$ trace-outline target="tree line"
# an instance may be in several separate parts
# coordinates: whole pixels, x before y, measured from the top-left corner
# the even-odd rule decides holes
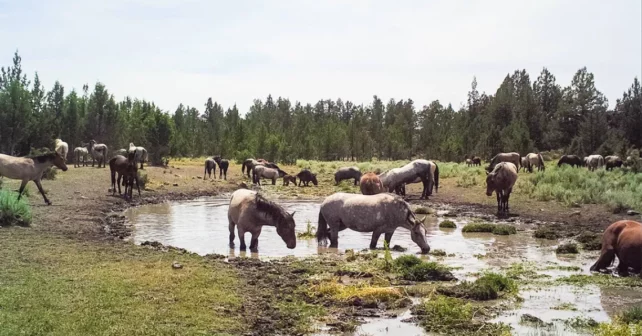
[[[49,91],[43,87],[37,73],[31,79],[22,71],[20,55],[16,52],[11,66],[0,68],[0,153],[23,155],[44,147],[53,148],[53,140],[58,137],[69,143],[70,150],[91,139],[108,144],[111,150],[127,147],[130,142],[146,147],[156,164],[165,156],[196,156],[217,154],[239,160],[249,157],[261,157],[273,161],[293,162],[298,159],[340,160],[401,159],[420,157],[450,161],[460,161],[471,154],[487,158],[499,152],[514,151],[522,153],[559,149],[569,153],[584,155],[596,153],[626,155],[628,150],[642,147],[642,108],[640,83],[637,77],[610,111],[606,97],[596,88],[593,74],[585,68],[579,69],[568,86],[562,87],[545,67],[533,82],[525,69],[507,75],[494,94],[480,93],[474,78],[465,105],[456,109],[437,100],[421,108],[415,106],[412,99],[390,100],[385,102],[375,95],[371,104],[363,105],[340,99],[327,99],[305,104],[269,95],[265,100],[255,99],[244,117],[235,106],[225,108],[211,98],[207,99],[203,110],[181,104],[171,113],[162,110],[152,102],[126,97],[118,102],[102,83],[96,83],[92,89],[84,84],[82,92],[65,92],[64,86],[57,81]]]

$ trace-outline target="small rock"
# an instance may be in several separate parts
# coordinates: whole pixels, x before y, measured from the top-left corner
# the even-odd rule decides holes
[[[88,199],[88,198],[84,196],[80,196],[80,198],[84,200]]]
[[[446,212],[442,215],[445,217],[457,217],[457,214],[456,213],[452,213],[449,211]]]
[[[202,179],[202,177],[201,176],[197,176],[198,179]]]
[[[581,215],[581,211],[575,211],[569,216],[579,216]]]
[[[177,174],[174,174],[175,177],[180,178],[181,176]]]
[[[183,268],[182,264],[178,263],[179,262],[175,262],[173,263],[172,264],[172,268],[175,269],[181,269]]]
[[[402,252],[406,252],[407,250],[407,248],[405,248],[399,245],[394,245],[391,249],[391,251]]]
[[[628,210],[627,213],[627,215],[632,216],[639,215],[640,213],[640,212],[633,210]]]
[[[174,183],[173,185],[174,187],[178,187],[179,186],[178,183]]]

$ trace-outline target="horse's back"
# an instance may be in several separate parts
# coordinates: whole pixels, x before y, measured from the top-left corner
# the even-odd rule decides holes
[[[246,189],[239,189],[232,193],[228,210],[228,216],[232,221],[237,221],[240,216],[242,212],[250,203],[256,196],[256,192],[252,190]]]

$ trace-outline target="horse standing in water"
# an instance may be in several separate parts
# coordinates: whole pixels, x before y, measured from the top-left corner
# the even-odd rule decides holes
[[[54,165],[63,171],[67,171],[67,167],[64,158],[57,152],[31,157],[17,157],[0,154],[0,175],[12,179],[23,180],[20,187],[18,199],[20,199],[26,185],[30,181],[34,181],[46,204],[49,205],[53,204],[47,199],[41,184],[41,179],[44,171],[48,168]]]
[[[360,232],[373,232],[370,249],[375,249],[381,234],[385,234],[384,238],[389,246],[393,234],[398,227],[404,227],[410,231],[412,240],[420,247],[422,254],[426,254],[430,251],[430,247],[426,241],[426,231],[421,221],[416,218],[409,205],[399,197],[387,193],[372,195],[365,195],[342,193],[335,193],[325,199],[320,208],[316,237],[319,243],[325,243],[329,237],[331,248],[338,248],[338,233],[347,228]]]
[[[487,190],[486,192],[487,196],[492,196],[493,191],[497,194],[498,214],[504,213],[508,214],[509,210],[509,200],[512,189],[518,177],[517,169],[515,165],[509,162],[500,162],[495,167],[492,172],[488,173],[486,181],[487,185]]]
[[[385,190],[379,176],[372,172],[368,172],[361,177],[360,182],[360,190],[363,195],[373,195],[385,192]]]
[[[226,181],[226,176],[229,165],[229,161],[227,159],[223,159],[219,156],[214,156],[213,159],[218,165],[219,169],[219,179],[224,178]]]
[[[235,236],[234,232],[235,226],[237,230],[240,242],[240,249],[245,251],[246,247],[244,236],[246,232],[250,232],[252,236],[250,246],[250,252],[258,252],[258,238],[261,232],[263,226],[275,226],[277,233],[283,240],[289,249],[294,249],[296,245],[295,222],[293,217],[294,213],[288,213],[280,206],[266,199],[261,195],[254,191],[245,189],[238,189],[232,195],[228,211],[229,231],[229,246],[233,249]]]
[[[209,158],[205,160],[204,170],[204,174],[203,178],[205,181],[206,175],[209,175],[210,180],[212,171],[214,171],[215,178],[216,176],[216,162],[212,159]]]

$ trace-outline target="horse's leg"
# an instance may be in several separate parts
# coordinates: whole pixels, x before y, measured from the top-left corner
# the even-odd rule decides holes
[[[255,253],[258,252],[258,238],[261,232],[261,226],[258,226],[258,228],[251,232],[252,237],[251,240],[250,247],[250,251]]]
[[[224,174],[224,180],[226,180],[227,167],[226,169],[225,167]]]
[[[235,244],[234,245],[235,233],[234,235],[235,224],[228,215],[229,227],[229,233],[230,231],[229,238],[229,246],[230,248],[234,248]]]
[[[39,191],[42,195],[44,200],[47,205],[51,205],[52,204],[47,198],[45,194],[41,184],[40,179],[35,179],[34,182],[38,188]]]
[[[422,179],[423,189],[421,199],[427,199],[428,197],[429,182],[424,178],[422,176],[421,181]]]
[[[275,185],[276,183],[276,178],[273,178],[272,181],[272,185]]]
[[[237,225],[237,230],[240,243],[240,250],[246,250],[247,248],[244,237],[245,233],[245,232],[241,227]]]
[[[121,180],[123,177],[123,175],[119,173],[118,174],[117,182],[118,186],[118,191],[120,196],[122,194],[121,189]]]
[[[501,192],[496,190],[497,206],[498,208],[497,213],[500,214],[501,212]]]
[[[384,240],[390,249],[391,245],[390,246],[391,239],[394,233],[394,231],[390,232],[386,232],[384,238]]]
[[[509,211],[509,203],[510,195],[512,192],[512,188],[509,188],[505,194],[505,202],[506,212],[508,215]]]
[[[376,249],[376,246],[382,232],[378,229],[377,229],[373,232],[370,245],[369,249]]]
[[[23,192],[29,180],[23,180],[21,183],[21,185],[19,189],[19,193],[18,200],[20,199]]]

